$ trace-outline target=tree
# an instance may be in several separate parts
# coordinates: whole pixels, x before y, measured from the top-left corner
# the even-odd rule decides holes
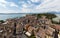
[[[1,23],[4,23],[4,20],[0,20]]]
[[[41,16],[45,16],[49,19],[52,19],[58,16],[54,15],[56,14],[48,13],[43,13],[39,14],[31,14],[37,16],[39,19]]]
[[[37,18],[41,18],[41,16],[46,16],[46,18],[50,19],[52,23],[56,23],[58,22],[54,22],[52,19],[58,16],[54,15],[56,14],[48,13],[42,13],[40,14],[32,14],[33,16],[37,16]]]

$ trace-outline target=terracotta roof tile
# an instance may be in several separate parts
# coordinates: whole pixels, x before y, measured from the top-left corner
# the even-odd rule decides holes
[[[51,27],[57,30],[60,30],[60,25],[54,24],[56,25],[52,25]]]

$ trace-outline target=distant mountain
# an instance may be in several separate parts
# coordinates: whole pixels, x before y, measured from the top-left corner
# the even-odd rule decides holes
[[[49,13],[56,14],[60,14],[60,12],[56,12],[52,11],[54,12],[47,12]]]
[[[23,14],[35,14],[46,13],[51,13],[56,14],[60,14],[60,12],[54,11],[50,11],[52,12],[39,12],[31,13],[33,12],[29,13],[20,13]]]

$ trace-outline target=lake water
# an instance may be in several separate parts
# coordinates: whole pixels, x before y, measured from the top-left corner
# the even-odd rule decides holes
[[[20,14],[16,13],[18,14],[0,14],[0,20],[5,20],[9,18],[13,18],[25,16],[27,14]]]

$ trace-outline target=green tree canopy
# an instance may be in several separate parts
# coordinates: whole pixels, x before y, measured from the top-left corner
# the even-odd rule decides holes
[[[52,19],[58,16],[54,15],[56,14],[48,13],[43,13],[39,14],[31,14],[37,16],[39,19],[41,16],[45,16],[49,19]]]
[[[0,20],[1,23],[4,23],[4,20]]]

